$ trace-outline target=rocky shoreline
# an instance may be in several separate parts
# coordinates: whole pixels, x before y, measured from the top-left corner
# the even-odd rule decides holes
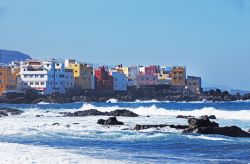
[[[140,94],[135,92],[115,93],[111,93],[101,94],[93,92],[76,93],[72,93],[61,95],[49,95],[51,96],[39,95],[30,91],[25,95],[14,95],[10,96],[0,97],[0,103],[9,104],[36,104],[41,102],[52,103],[63,103],[86,102],[106,102],[111,99],[117,99],[118,101],[129,102],[135,102],[136,100],[145,101],[154,99],[155,100],[160,101],[183,102],[207,101],[215,102],[219,102],[238,101],[250,100],[250,94],[243,95],[235,94],[237,95],[232,95],[225,91],[223,92],[219,90],[213,90],[209,91],[203,92],[199,95],[176,94],[166,95],[157,93],[145,94]]]
[[[199,118],[196,118],[192,116],[187,116],[179,115],[175,118],[182,119],[187,119],[188,124],[186,125],[161,124],[156,125],[136,124],[134,128],[130,129],[122,129],[125,130],[134,130],[138,131],[151,128],[162,128],[166,127],[173,128],[178,130],[182,130],[183,134],[195,133],[208,135],[212,134],[221,135],[232,137],[239,137],[250,138],[250,128],[248,132],[243,130],[239,127],[235,126],[230,126],[220,127],[219,124],[213,121],[210,121],[210,119],[216,119],[216,116],[213,115],[209,116],[206,115]],[[108,120],[100,119],[96,123],[105,126],[124,125],[124,122],[118,121],[116,117],[140,117],[135,113],[126,109],[119,109],[109,112],[101,112],[95,109],[91,109],[89,110],[78,111],[72,112],[59,112],[60,117],[76,117],[99,116],[112,116],[107,119]],[[20,115],[24,112],[18,109],[4,108],[0,108],[0,117],[6,117],[12,115]],[[53,123],[52,126],[58,126],[60,123]],[[36,117],[43,117],[43,115],[36,115]],[[71,126],[67,124],[67,128]],[[47,113],[51,111],[46,111]],[[77,124],[79,123],[74,123]]]

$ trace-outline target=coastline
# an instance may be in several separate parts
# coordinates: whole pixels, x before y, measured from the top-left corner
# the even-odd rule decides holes
[[[130,92],[118,93],[107,93],[103,94],[92,92],[84,92],[84,94],[76,94],[72,93],[66,94],[60,95],[62,94],[48,95],[40,95],[32,92],[25,95],[14,95],[4,96],[0,97],[0,103],[5,104],[37,104],[42,102],[47,103],[64,103],[87,102],[112,102],[112,100],[120,102],[145,102],[154,100],[160,102],[222,102],[243,101],[250,100],[250,95],[232,95],[227,92],[215,91],[210,91],[204,92],[198,95],[177,94],[171,95],[164,95],[156,93],[146,94],[135,94]]]

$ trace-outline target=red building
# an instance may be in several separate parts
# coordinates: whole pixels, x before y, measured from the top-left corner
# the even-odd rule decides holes
[[[95,85],[96,87],[94,88],[98,91],[109,91],[113,90],[113,78],[105,68],[106,67],[100,67],[96,69],[95,70],[95,75],[96,81],[95,79],[96,84]]]
[[[153,76],[154,75],[158,72],[158,67],[154,65],[155,66],[151,66],[145,67],[145,75]]]

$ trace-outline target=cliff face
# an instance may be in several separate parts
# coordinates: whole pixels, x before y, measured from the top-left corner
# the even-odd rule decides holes
[[[9,64],[13,61],[23,61],[27,59],[31,59],[31,57],[29,55],[21,53],[22,52],[7,50],[0,50],[0,63],[3,64]]]

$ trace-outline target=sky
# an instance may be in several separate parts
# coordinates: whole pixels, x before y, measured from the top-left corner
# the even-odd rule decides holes
[[[154,64],[170,66],[175,65],[182,65],[187,66],[188,75],[201,76],[206,83],[225,85],[235,88],[240,89],[250,90],[250,0],[131,0],[44,0],[40,1],[30,0],[0,0],[0,49],[15,50],[31,55],[34,58],[44,59],[53,58],[74,58],[78,60],[93,63],[101,63],[111,65],[123,63],[125,65],[137,64],[150,65]]]

